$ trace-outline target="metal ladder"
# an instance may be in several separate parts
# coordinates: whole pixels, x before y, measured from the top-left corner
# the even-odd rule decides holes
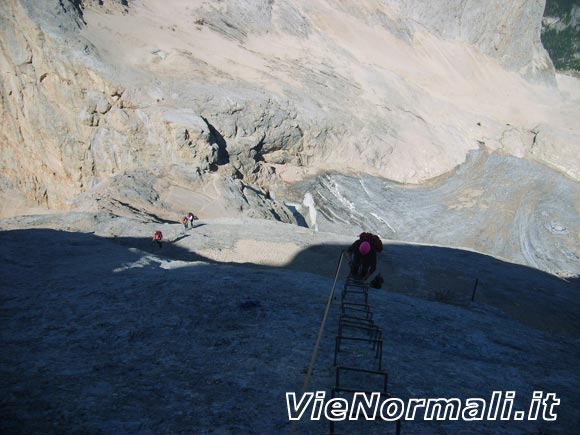
[[[368,300],[369,287],[367,283],[347,278],[341,295],[339,325],[335,343],[334,361],[335,371],[335,385],[331,390],[331,399],[338,395],[361,392],[369,394],[378,392],[383,397],[390,397],[387,391],[388,376],[382,365],[382,352],[383,348],[382,329],[373,321],[373,313]],[[308,391],[312,374],[314,369],[330,308],[333,303],[335,291],[345,254],[342,250],[338,262],[333,285],[330,292],[314,349],[308,369],[302,391]],[[348,352],[346,348],[346,343],[357,343],[368,353],[365,363],[360,366],[343,364]],[[358,383],[345,384],[344,378],[350,374],[359,377],[368,376],[380,379],[380,392],[375,388],[377,381],[370,389],[360,378]],[[336,422],[329,420],[330,426],[329,435],[348,435],[341,432],[336,432],[335,428]],[[297,427],[298,420],[294,420],[291,427],[290,435],[295,435]],[[396,435],[400,435],[401,429],[401,423],[399,419],[396,423]],[[368,363],[369,347],[374,354],[372,361]]]
[[[374,322],[372,309],[369,303],[369,283],[348,278],[345,283],[341,296],[339,324],[335,342],[334,362],[335,370],[335,385],[331,391],[331,399],[345,394],[364,393],[369,394],[379,392],[382,399],[390,397],[387,390],[388,374],[384,369],[382,360],[383,342],[383,330]],[[329,435],[347,435],[336,431],[337,422],[329,420]],[[396,435],[400,435],[401,429],[401,421],[397,420],[395,431]],[[347,349],[346,343],[351,344]]]

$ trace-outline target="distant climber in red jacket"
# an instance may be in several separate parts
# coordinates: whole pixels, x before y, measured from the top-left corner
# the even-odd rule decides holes
[[[157,243],[159,248],[163,247],[162,246],[163,236],[162,231],[158,230],[154,233],[153,238],[153,242]]]

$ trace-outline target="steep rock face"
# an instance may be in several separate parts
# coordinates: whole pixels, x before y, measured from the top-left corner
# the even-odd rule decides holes
[[[537,159],[577,178],[576,130],[564,129],[577,114],[574,104],[562,105],[565,114],[549,112],[560,100],[535,101],[537,90],[501,68],[493,58],[527,75],[534,61],[534,25],[522,25],[525,20],[534,21],[540,2],[494,5],[485,13],[469,2],[437,2],[432,15],[418,2],[414,7],[398,2],[273,2],[264,0],[207,2],[154,1],[144,5],[119,1],[45,1],[43,7],[30,0],[9,0],[1,3],[0,63],[2,67],[0,118],[2,189],[17,189],[35,203],[62,210],[76,195],[91,190],[109,178],[144,168],[154,175],[158,168],[184,167],[192,178],[218,170],[231,180],[243,178],[244,185],[262,186],[265,198],[271,186],[312,172],[330,170],[362,172],[413,184],[443,174],[464,161],[468,152],[481,146],[521,157]],[[487,24],[475,22],[480,14]],[[490,33],[503,36],[490,41]]]
[[[86,44],[84,52],[80,51],[74,33],[63,32],[71,37],[71,48],[63,53],[62,40],[56,39],[31,20],[27,9],[17,1],[7,1],[2,6],[3,27],[6,38],[2,38],[0,55],[5,80],[1,82],[2,105],[0,114],[3,127],[0,134],[3,157],[1,161],[3,176],[18,183],[20,189],[33,201],[55,208],[65,207],[68,199],[116,173],[149,165],[165,165],[178,162],[203,167],[216,163],[217,147],[210,142],[209,128],[198,116],[162,119],[158,113],[153,114],[146,112],[151,100],[112,83],[99,74],[90,55],[91,48]],[[73,29],[78,16],[58,9],[52,13],[65,17],[61,21]]]
[[[270,154],[300,142],[301,134],[287,101],[280,104],[260,94],[261,102],[249,97],[246,107],[227,98],[217,99],[212,95],[197,104],[199,111],[180,105],[165,105],[166,97],[161,86],[134,86],[127,89],[115,81],[114,74],[107,78],[91,44],[78,36],[79,28],[86,25],[81,9],[75,4],[48,2],[48,9],[37,9],[34,4],[10,0],[1,6],[2,36],[0,43],[0,62],[2,66],[0,117],[3,127],[0,132],[2,188],[5,192],[16,189],[33,203],[55,209],[66,209],[73,198],[115,175],[148,168],[153,175],[160,168],[178,165],[195,178],[195,174],[215,171],[220,163],[228,164],[229,174],[239,179],[243,172],[249,182],[264,181],[272,177],[273,169],[263,166],[261,154]],[[107,13],[126,12],[122,5],[110,1],[105,5]],[[204,114],[220,124],[220,133],[204,118]],[[236,201],[248,202],[240,187]],[[229,141],[228,151],[224,149],[224,135]],[[257,208],[250,214],[257,217],[261,213]],[[273,203],[269,207],[280,208]]]
[[[546,0],[522,0],[510,1],[494,0],[482,2],[477,0],[453,0],[438,2],[426,2],[419,0],[394,0],[388,3],[396,4],[412,21],[414,29],[423,26],[447,39],[460,40],[472,44],[482,52],[499,60],[504,66],[529,78],[554,84],[554,69],[551,61],[540,40],[541,22]]]
[[[482,2],[477,0],[452,0],[429,2],[418,0],[399,0],[355,2],[344,0],[337,2],[317,2],[325,7],[339,10],[355,17],[367,26],[381,26],[403,40],[410,41],[416,31],[426,30],[439,36],[443,39],[462,41],[472,45],[483,53],[499,60],[504,66],[529,78],[554,84],[554,67],[540,40],[541,23],[546,0],[520,0],[507,2],[500,0]],[[256,0],[241,2],[234,0],[227,0],[203,5],[197,12],[210,26],[231,38],[243,41],[253,34],[262,34],[275,31],[305,38],[317,30],[315,21],[318,7],[307,2],[275,2],[267,0]]]

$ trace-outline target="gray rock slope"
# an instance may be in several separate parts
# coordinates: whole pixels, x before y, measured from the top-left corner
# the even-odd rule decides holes
[[[168,258],[153,250],[149,240],[142,237],[107,237],[45,228],[10,230],[3,222],[0,247],[3,278],[0,282],[0,379],[0,428],[3,433],[26,432],[85,432],[270,434],[290,432],[284,393],[301,389],[332,280],[328,277],[285,268],[256,267],[212,262],[179,245],[173,245]],[[387,289],[371,293],[370,299],[385,338],[384,359],[389,375],[389,391],[396,397],[480,397],[488,399],[493,391],[517,390],[514,409],[525,409],[534,390],[556,393],[561,401],[557,421],[435,422],[405,422],[403,433],[422,434],[466,433],[485,434],[573,433],[579,419],[578,325],[574,325],[578,299],[561,306],[559,324],[573,336],[526,326],[497,309],[481,303],[453,305],[397,294],[389,283]],[[310,388],[329,391],[335,381],[332,360],[338,306],[333,306]],[[531,301],[520,301],[530,311],[546,309],[554,301],[550,294],[538,292]],[[326,422],[300,422],[298,433],[320,433],[328,429]],[[371,434],[394,430],[393,426],[367,424],[354,429]],[[337,246],[324,261],[303,263],[333,269]],[[406,258],[420,267],[431,268],[417,251]],[[280,224],[267,227],[272,236],[281,236]],[[321,247],[313,246],[297,256],[318,254]],[[509,280],[513,266],[508,264],[503,279]],[[192,233],[190,238],[220,241]],[[434,250],[430,255],[447,258]]]
[[[352,226],[359,230],[371,230],[388,239],[444,246],[464,247],[563,276],[580,276],[580,213],[578,198],[578,183],[538,164],[520,159],[482,152],[474,152],[465,164],[459,167],[453,174],[420,187],[410,187],[367,176],[356,177],[338,174],[328,174],[295,184],[289,194],[290,198],[300,199],[307,191],[313,195],[319,214],[318,225],[321,230],[352,231]]]

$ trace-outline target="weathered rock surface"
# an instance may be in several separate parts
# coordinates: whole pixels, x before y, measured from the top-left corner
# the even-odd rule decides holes
[[[453,0],[430,2],[419,0],[392,0],[385,2],[290,2],[277,3],[267,0],[257,0],[241,2],[234,0],[227,0],[218,3],[206,4],[196,11],[203,22],[228,37],[242,42],[253,35],[274,32],[285,33],[306,39],[318,30],[317,15],[324,8],[332,9],[355,17],[360,24],[353,31],[362,25],[366,27],[380,27],[409,43],[413,40],[415,32],[427,31],[447,40],[462,41],[474,46],[483,53],[497,59],[506,67],[534,79],[554,83],[554,69],[549,57],[540,42],[541,24],[546,0],[520,0],[509,2],[498,0],[483,2],[475,0]]]
[[[502,65],[532,79],[554,83],[554,69],[551,61],[540,40],[542,18],[546,0],[519,0],[507,2],[500,0],[482,2],[475,0],[454,0],[438,2],[426,2],[419,0],[395,0],[390,2],[397,5],[415,28],[423,26],[447,39],[464,41],[476,47],[482,52],[500,61]]]
[[[32,200],[52,208],[65,208],[67,200],[121,171],[180,163],[186,165],[206,167],[215,162],[216,152],[209,139],[209,127],[198,119],[162,119],[162,113],[146,111],[150,101],[132,90],[128,91],[104,78],[97,70],[90,55],[82,56],[76,41],[71,41],[70,51],[63,53],[62,38],[72,34],[65,31],[60,38],[43,29],[31,19],[27,9],[19,2],[11,1],[3,4],[4,29],[19,29],[16,39],[4,40],[2,65],[6,68],[2,91],[3,100],[1,141],[3,150],[2,175],[13,182]],[[188,141],[182,139],[188,128],[192,131]],[[8,49],[17,47],[17,55],[10,56]]]
[[[309,231],[276,222],[207,220],[204,225],[189,231],[177,224],[161,226],[169,242],[160,250],[144,235],[157,226],[123,218],[69,212],[58,219],[35,216],[10,219],[0,223],[0,255],[3,277],[0,283],[4,316],[0,316],[3,408],[0,426],[5,433],[22,432],[116,432],[275,434],[291,432],[283,397],[287,391],[300,391],[333,277],[338,250],[350,242],[350,237]],[[404,425],[405,434],[453,433],[526,435],[544,433],[574,433],[579,419],[580,381],[577,371],[580,303],[575,289],[546,274],[465,251],[431,247],[389,244],[387,248],[392,265],[385,289],[370,292],[375,322],[384,329],[383,362],[389,373],[389,390],[394,397],[491,397],[492,390],[517,390],[514,410],[527,409],[533,391],[539,389],[556,393],[562,404],[556,407],[557,421],[463,421],[424,421],[421,415]],[[442,290],[467,270],[484,271],[475,303],[450,304],[399,294],[395,291]],[[311,386],[329,391],[335,384],[333,357],[339,308],[332,305]],[[395,433],[392,423],[363,421],[351,433]],[[328,421],[302,418],[297,433],[322,433],[328,429]],[[277,263],[280,258],[290,262],[285,270]],[[285,247],[295,244],[294,259]],[[254,263],[245,267],[231,262]]]
[[[353,231],[353,226],[360,231],[373,231],[384,238],[431,245],[464,247],[565,277],[580,276],[580,195],[578,183],[542,165],[522,159],[478,152],[470,156],[467,163],[459,167],[452,175],[420,187],[409,187],[367,176],[355,177],[329,173],[294,185],[292,199],[299,199],[306,191],[312,195],[318,211],[318,224],[321,230],[337,232]],[[480,271],[474,270],[474,279]]]
[[[503,72],[486,54],[524,75],[553,78],[553,71],[538,40],[542,1],[474,5],[469,1],[439,2],[428,7],[419,2],[390,2],[385,5],[314,2],[274,3],[266,1],[236,2],[153,3],[147,8],[122,2],[45,2],[43,9],[28,0],[10,0],[2,4],[2,160],[2,176],[33,202],[54,208],[65,208],[68,200],[118,172],[151,166],[186,165],[208,172],[227,162],[230,174],[252,183],[270,184],[276,181],[274,165],[362,171],[404,182],[417,182],[442,174],[464,161],[466,153],[490,136],[491,141],[502,141],[501,123],[509,119],[518,130],[512,141],[531,148],[529,132],[539,124],[541,113],[510,119],[511,107],[498,115],[486,109],[497,103],[497,98],[475,103],[476,94],[467,108],[461,98],[449,98],[449,86],[488,87],[495,81],[508,79],[507,86],[517,86],[517,99],[534,97],[516,77]],[[577,178],[577,158],[560,157],[560,149],[576,137],[576,130],[562,135],[561,125],[552,125],[539,137],[563,138],[550,142],[549,151],[535,151],[534,155]],[[154,18],[160,27],[154,33],[141,31],[143,22]],[[487,68],[492,78],[478,82],[477,69]],[[519,147],[506,146],[505,151],[524,156]],[[475,128],[480,120],[485,120],[482,129]]]
[[[282,185],[321,172],[363,173],[405,183],[420,183],[451,171],[465,161],[469,152],[478,148],[539,162],[580,181],[580,151],[580,86],[577,80],[554,88],[554,70],[538,40],[543,1],[492,2],[452,1],[434,2],[328,2],[324,0],[289,2],[252,1],[186,2],[175,0],[140,2],[44,0],[42,8],[30,0],[8,0],[0,4],[0,96],[0,189],[15,207],[2,207],[3,217],[33,210],[39,205],[53,209],[102,209],[116,213],[144,213],[164,219],[178,219],[174,214],[198,207],[211,215],[242,213],[294,222],[291,212],[270,195]],[[209,200],[199,194],[209,190],[216,198]]]

